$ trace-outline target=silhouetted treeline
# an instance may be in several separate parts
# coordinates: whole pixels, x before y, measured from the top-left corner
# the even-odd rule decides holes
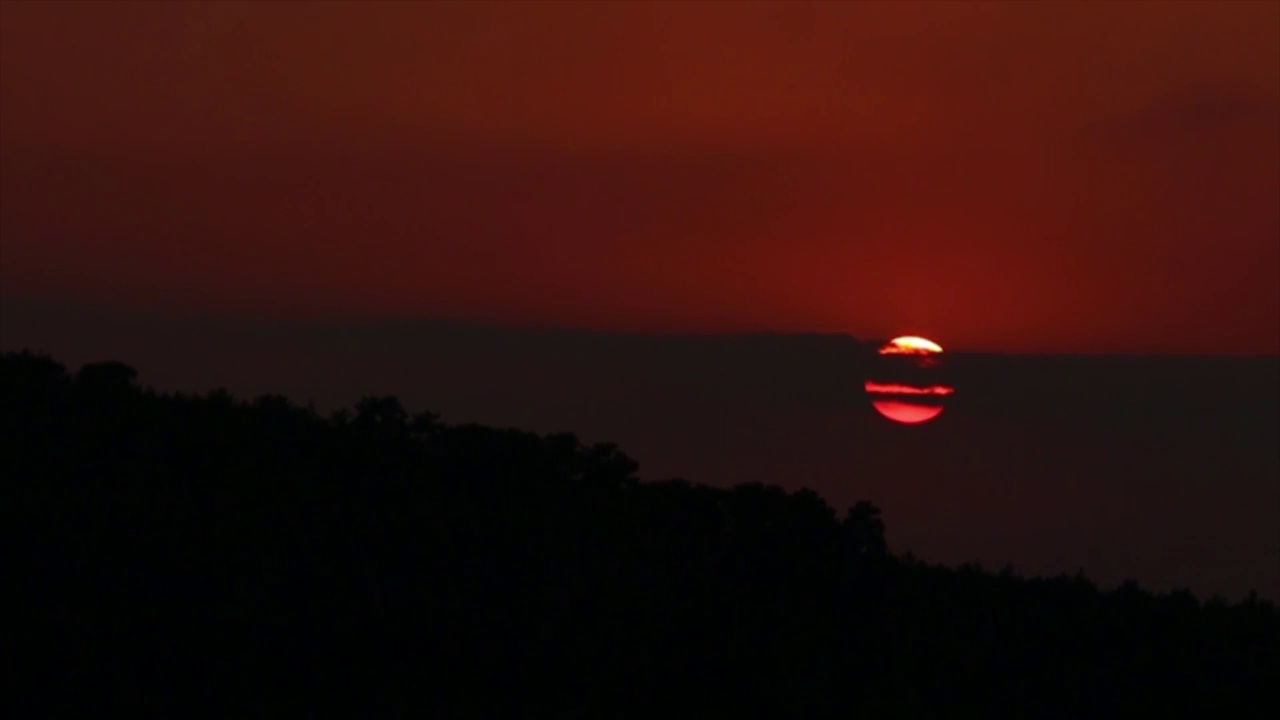
[[[1268,601],[1202,602],[1186,591],[1158,597],[1129,585],[1105,593],[1083,578],[1024,579],[1012,574],[930,566],[889,553],[878,509],[866,502],[839,514],[814,493],[753,484],[722,490],[683,481],[639,482],[636,463],[612,445],[585,445],[574,437],[445,423],[430,413],[411,414],[393,397],[373,397],[327,419],[274,395],[243,403],[218,390],[203,396],[164,395],[139,387],[133,368],[115,362],[84,366],[74,376],[46,356],[0,355],[0,441],[10,585],[19,602],[10,615],[20,641],[10,645],[26,705],[45,712],[126,709],[141,716],[305,716],[806,717],[823,716],[926,717],[1271,716],[1280,686],[1280,617]]]

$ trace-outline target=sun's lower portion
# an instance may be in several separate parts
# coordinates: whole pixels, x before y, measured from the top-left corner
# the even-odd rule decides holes
[[[890,400],[875,400],[872,405],[880,414],[889,419],[902,424],[919,424],[933,419],[942,413],[944,408],[939,405],[926,405]]]

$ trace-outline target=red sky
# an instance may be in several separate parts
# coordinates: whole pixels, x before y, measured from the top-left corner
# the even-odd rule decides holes
[[[759,4],[623,3],[24,3],[0,2],[0,298],[38,298],[190,312],[315,318],[446,317],[629,331],[837,331],[863,336],[921,333],[952,349],[1091,352],[1280,353],[1280,3]]]

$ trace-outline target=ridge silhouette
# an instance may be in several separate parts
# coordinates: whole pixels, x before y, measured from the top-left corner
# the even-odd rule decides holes
[[[369,397],[326,418],[277,394],[242,402],[219,390],[202,395],[162,394],[138,385],[136,370],[120,362],[88,364],[73,375],[49,357],[24,352],[0,355],[0,472],[11,547],[21,702],[40,715],[121,710],[146,716],[217,715],[397,717],[407,715],[560,717],[753,716],[987,717],[1274,716],[1280,684],[1280,613],[1256,595],[1233,605],[1180,592],[1154,596],[1131,583],[1103,592],[1084,577],[1022,578],[1010,570],[934,566],[890,551],[880,510],[864,500],[840,514],[815,492],[754,483],[721,490],[680,479],[642,483],[638,464],[613,444],[583,444],[576,436],[447,423],[434,413],[410,413],[394,396]]]

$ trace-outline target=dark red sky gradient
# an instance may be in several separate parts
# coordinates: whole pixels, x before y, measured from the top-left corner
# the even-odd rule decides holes
[[[444,317],[628,331],[837,331],[863,336],[921,333],[952,349],[1089,352],[1280,353],[1280,3],[753,4],[623,3],[2,3],[0,13],[0,296],[306,319]]]

